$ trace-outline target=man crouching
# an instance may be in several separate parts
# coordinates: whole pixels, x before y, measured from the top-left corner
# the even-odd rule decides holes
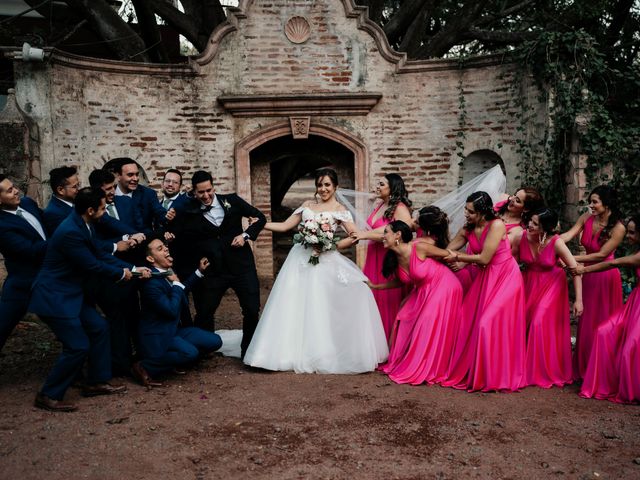
[[[223,345],[219,335],[196,327],[181,327],[180,325],[191,325],[189,306],[186,293],[201,277],[210,264],[206,258],[201,259],[197,270],[182,283],[171,270],[173,260],[163,239],[151,237],[146,244],[146,260],[152,269],[152,278],[143,283],[140,294],[142,310],[139,326],[139,341],[143,360],[134,364],[132,371],[135,378],[145,386],[149,387],[158,384],[151,379],[166,372],[175,371],[194,362],[200,355],[218,350]]]

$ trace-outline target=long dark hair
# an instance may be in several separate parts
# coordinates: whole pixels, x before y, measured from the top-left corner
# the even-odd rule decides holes
[[[599,242],[601,245],[607,242],[611,236],[611,232],[617,223],[621,221],[622,215],[619,208],[617,191],[613,187],[606,185],[601,185],[594,188],[589,195],[589,200],[593,194],[597,194],[604,206],[609,208],[610,212],[607,224],[603,228],[599,237]]]
[[[523,225],[526,225],[530,219],[533,211],[542,208],[544,205],[544,201],[542,196],[536,188],[525,186],[523,186],[516,190],[516,193],[522,190],[525,194],[525,199],[523,203],[523,210],[521,216]],[[498,215],[503,215],[507,212],[509,201],[506,201],[498,211]]]
[[[485,220],[490,221],[496,218],[492,200],[488,193],[482,191],[478,191],[471,194],[466,200],[467,203],[472,203],[476,212],[482,214]],[[475,224],[466,223],[465,226],[466,231],[470,231],[475,228]]]
[[[434,238],[436,246],[440,248],[445,249],[449,243],[449,222],[447,214],[438,207],[434,205],[420,208],[419,212],[418,223],[421,229],[428,235]]]
[[[544,233],[552,235],[556,233],[557,229],[558,223],[559,218],[557,213],[547,207],[542,207],[530,213],[530,217],[538,216],[538,220],[540,227]]]
[[[387,251],[383,260],[382,273],[385,278],[388,278],[395,274],[398,267],[398,261],[396,253],[391,250]],[[396,220],[389,223],[388,226],[393,232],[401,232],[401,237],[403,242],[407,243],[411,241],[413,237],[411,229],[404,221]]]
[[[329,177],[334,187],[338,188],[338,177],[337,173],[333,168],[321,168],[316,170],[314,174],[314,183],[316,187],[316,196],[317,194],[317,188],[318,184],[322,178],[326,176]]]
[[[407,191],[403,180],[400,175],[393,173],[385,174],[385,178],[388,182],[390,193],[389,204],[383,215],[384,219],[392,219],[394,215],[396,208],[399,203],[404,203],[409,209],[413,203],[409,200]]]

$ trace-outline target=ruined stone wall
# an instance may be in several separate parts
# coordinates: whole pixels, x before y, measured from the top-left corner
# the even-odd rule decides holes
[[[509,86],[511,65],[500,65],[496,59],[480,60],[462,69],[455,61],[407,62],[403,56],[390,50],[383,36],[349,0],[259,0],[241,2],[239,13],[213,35],[208,50],[188,67],[155,67],[81,59],[59,55],[46,64],[16,64],[17,101],[39,127],[42,172],[63,164],[77,164],[84,182],[91,170],[118,156],[130,156],[145,167],[151,186],[157,187],[165,169],[174,167],[184,171],[186,180],[195,169],[206,168],[216,176],[219,191],[251,192],[249,175],[268,175],[268,168],[256,165],[255,171],[238,171],[235,147],[244,139],[278,123],[288,121],[288,115],[258,113],[248,116],[234,116],[220,104],[219,97],[249,96],[376,93],[382,97],[368,114],[332,114],[310,111],[311,124],[332,126],[364,145],[366,152],[365,179],[356,187],[368,190],[380,175],[396,171],[404,177],[416,205],[423,205],[457,186],[460,156],[479,150],[492,150],[504,160],[511,190],[516,186],[518,172],[516,111]],[[293,43],[286,35],[286,25],[295,16],[304,18],[309,26],[308,38],[302,43]],[[460,93],[465,99],[463,149],[456,148],[461,118]],[[259,206],[268,210],[264,195],[260,195]],[[540,117],[544,120],[544,105],[539,105]],[[256,183],[268,189],[268,181]]]

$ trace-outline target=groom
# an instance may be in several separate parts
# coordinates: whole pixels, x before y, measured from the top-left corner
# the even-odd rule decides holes
[[[206,256],[211,266],[206,270],[204,279],[192,290],[196,311],[195,326],[212,331],[214,330],[214,314],[225,292],[230,288],[234,290],[241,305],[243,316],[243,337],[241,345],[242,358],[253,336],[259,318],[260,298],[259,285],[253,253],[247,240],[255,240],[266,223],[266,218],[260,211],[235,194],[216,194],[212,177],[208,172],[200,170],[194,173],[192,180],[192,189],[193,197],[172,222],[169,229],[176,236],[172,249],[175,260],[177,275],[184,279],[196,269],[201,258]],[[253,217],[258,219],[244,231],[242,224],[243,217]]]

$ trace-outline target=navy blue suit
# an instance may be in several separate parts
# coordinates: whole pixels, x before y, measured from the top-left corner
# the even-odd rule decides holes
[[[81,369],[87,356],[89,361],[88,383],[102,383],[111,379],[109,328],[106,320],[91,306],[84,301],[83,285],[90,274],[104,275],[115,282],[123,276],[123,267],[131,267],[99,249],[94,241],[95,231],[91,233],[81,216],[73,211],[59,226],[49,241],[42,267],[33,284],[29,310],[39,316],[51,328],[62,345],[63,349],[40,392],[51,399],[60,400]]]
[[[141,296],[142,312],[139,324],[139,339],[141,351],[143,356],[142,365],[152,376],[160,374],[169,370],[174,367],[190,363],[197,359],[199,354],[218,350],[222,345],[222,340],[217,334],[194,327],[180,327],[181,323],[190,324],[189,306],[185,290],[189,289],[200,280],[194,272],[184,283],[185,289],[177,285],[172,285],[166,278],[154,277],[144,282],[141,288]]]
[[[47,243],[33,227],[24,219],[15,214],[0,210],[0,253],[4,257],[7,274],[2,290],[2,295],[0,299],[0,351],[12,331],[25,314],[28,306],[31,286],[39,270],[45,255]],[[44,228],[42,212],[34,201],[27,197],[23,197],[20,202],[20,207],[35,216]]]
[[[166,211],[159,202],[157,197],[155,191],[142,185],[138,185],[136,189],[132,191],[132,197],[121,195],[116,195],[114,201],[121,221],[128,225],[133,226],[137,232],[141,232],[148,236],[155,230],[160,230],[164,227],[166,220]]]
[[[53,195],[43,213],[45,231],[49,237],[51,237],[60,224],[66,219],[73,210],[73,208],[61,200],[54,196]]]

